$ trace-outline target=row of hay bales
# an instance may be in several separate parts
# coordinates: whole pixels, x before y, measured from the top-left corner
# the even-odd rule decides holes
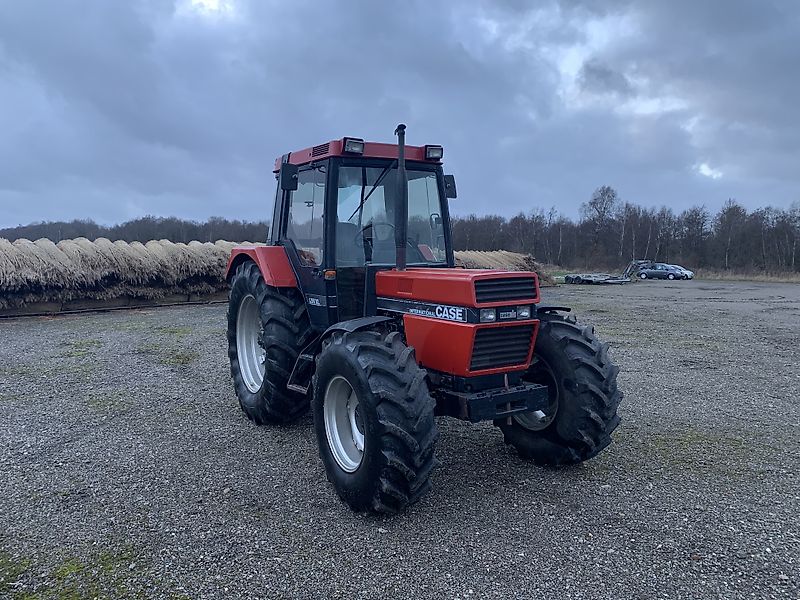
[[[46,312],[93,307],[91,303],[125,305],[171,299],[176,301],[213,296],[225,290],[224,271],[232,248],[238,244],[228,241],[176,243],[165,240],[151,241],[147,243],[116,241],[100,238],[93,242],[84,238],[60,241],[56,244],[45,238],[34,242],[23,239],[12,242],[0,237],[0,311],[9,312],[32,306]],[[468,268],[501,268],[515,270],[534,270],[536,266],[530,256],[508,252],[488,252],[467,251],[455,253],[457,262]]]
[[[124,298],[144,301],[187,296],[207,296],[224,290],[225,283],[222,277],[230,251],[236,244],[224,241],[213,243],[192,242],[185,244],[162,240],[145,243],[116,241],[100,238],[93,242],[83,238],[62,241],[56,244],[46,238],[33,242],[23,239],[13,242],[0,238],[0,310],[9,310],[42,303],[70,303],[90,300],[107,302]]]

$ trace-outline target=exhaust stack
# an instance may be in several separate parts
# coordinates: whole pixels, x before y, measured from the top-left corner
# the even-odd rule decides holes
[[[407,233],[408,211],[408,184],[405,165],[405,136],[406,124],[399,124],[394,132],[398,138],[398,167],[397,171],[398,183],[398,193],[395,205],[395,234],[396,256],[396,267],[398,271],[404,271],[406,268],[406,255]]]

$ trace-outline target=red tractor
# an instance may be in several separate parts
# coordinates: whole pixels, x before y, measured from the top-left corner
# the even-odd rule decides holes
[[[536,273],[462,269],[455,267],[447,199],[457,197],[454,177],[442,174],[442,146],[405,146],[405,125],[396,128],[397,144],[374,143],[347,137],[281,156],[274,165],[278,183],[268,245],[234,248],[227,270],[230,292],[227,333],[232,377],[241,408],[254,423],[285,423],[301,416],[311,404],[320,456],[338,495],[355,511],[396,512],[417,501],[429,488],[438,434],[435,417],[442,415],[475,422],[491,419],[521,456],[541,465],[568,465],[591,459],[610,443],[622,395],[616,384],[618,369],[609,358],[608,345],[599,342],[590,326],[579,326],[566,307],[542,306]]]

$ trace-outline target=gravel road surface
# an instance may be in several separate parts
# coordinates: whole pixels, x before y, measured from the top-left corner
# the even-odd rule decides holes
[[[569,286],[544,290],[545,302],[571,304],[582,321],[593,323],[623,369],[618,380],[626,395],[614,444],[596,459],[572,469],[540,469],[520,460],[491,425],[442,420],[433,492],[405,514],[388,518],[353,514],[340,503],[325,478],[308,417],[289,427],[256,428],[239,411],[228,375],[223,305],[215,305],[0,321],[0,598],[326,598],[800,598],[800,285],[691,282],[640,282],[620,287]]]

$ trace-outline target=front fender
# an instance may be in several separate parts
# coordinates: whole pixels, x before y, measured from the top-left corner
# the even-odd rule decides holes
[[[317,337],[302,350],[293,368],[287,383],[287,388],[302,394],[308,393],[316,363],[315,359],[322,346],[322,342],[334,332],[342,332],[349,333],[368,328],[380,323],[394,320],[393,318],[384,316],[370,316],[357,318],[334,324]]]

